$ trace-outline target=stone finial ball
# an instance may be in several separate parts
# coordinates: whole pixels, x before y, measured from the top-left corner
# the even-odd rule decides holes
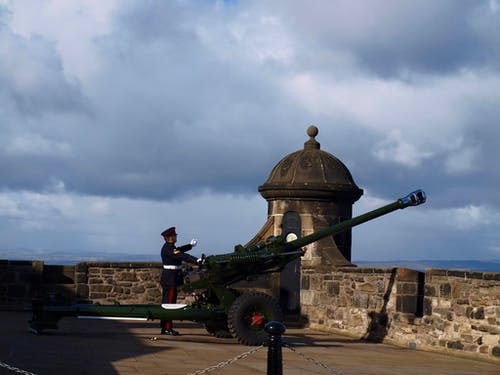
[[[312,125],[308,127],[307,131],[307,135],[313,138],[317,136],[319,131],[317,127],[313,125]]]

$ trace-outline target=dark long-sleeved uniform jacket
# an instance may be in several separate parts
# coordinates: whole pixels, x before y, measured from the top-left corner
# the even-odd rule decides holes
[[[191,250],[193,246],[189,244],[180,247],[176,247],[175,244],[166,242],[161,249],[161,256],[163,265],[177,266],[181,266],[183,261],[189,263],[196,264],[197,258],[185,252]],[[175,270],[163,269],[160,282],[162,287],[169,286],[178,286],[183,285],[183,275],[181,269]]]

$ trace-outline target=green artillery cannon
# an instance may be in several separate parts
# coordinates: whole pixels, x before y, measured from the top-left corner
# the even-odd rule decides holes
[[[188,293],[193,293],[196,300],[191,304],[125,305],[107,305],[85,304],[62,305],[46,300],[33,300],[33,315],[30,321],[30,331],[38,335],[47,329],[57,329],[57,324],[60,319],[67,316],[74,316],[82,318],[153,320],[187,320],[203,323],[208,332],[217,337],[236,337],[240,343],[247,345],[259,345],[265,340],[266,334],[263,328],[268,321],[283,321],[283,316],[279,304],[268,294],[253,291],[241,293],[230,287],[235,283],[245,279],[249,280],[264,273],[279,272],[290,262],[305,254],[303,247],[328,236],[335,235],[348,229],[399,209],[422,204],[426,199],[425,192],[418,190],[392,203],[359,216],[325,228],[306,236],[299,238],[295,236],[285,238],[278,236],[269,238],[264,242],[246,248],[238,244],[232,253],[203,257],[203,261],[199,268],[188,274],[183,290]]]

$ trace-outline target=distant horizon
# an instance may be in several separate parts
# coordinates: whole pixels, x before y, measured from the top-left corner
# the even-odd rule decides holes
[[[34,256],[48,256],[49,258],[53,257],[72,258],[78,259],[88,257],[92,257],[113,258],[117,256],[138,259],[141,257],[154,257],[160,259],[160,246],[157,251],[151,253],[147,252],[140,253],[134,252],[104,251],[88,251],[76,252],[73,250],[64,251],[58,250],[52,251],[41,249],[29,249],[25,248],[9,249],[0,249],[0,259],[10,259],[10,257],[16,253],[20,253],[31,258]],[[461,262],[463,261],[500,262],[500,257],[496,258],[496,257],[476,259],[470,258],[453,258],[449,257],[435,258],[431,258],[425,257],[416,259],[406,258],[378,259],[362,258],[353,257],[352,261],[365,262],[380,262],[380,263],[396,261],[407,261],[411,262],[426,261],[454,261]],[[232,249],[224,251],[220,251],[216,253],[206,253],[207,256],[227,253],[232,252]],[[196,256],[200,255],[201,251],[192,250],[190,253]],[[4,258],[5,254],[9,258]]]
[[[70,265],[82,262],[158,262],[162,261],[159,254],[147,253],[103,252],[83,252],[78,255],[73,252],[53,251],[49,252],[41,250],[17,249],[13,250],[0,250],[0,260],[25,261],[41,260],[48,265]],[[483,272],[495,272],[500,273],[500,258],[482,259],[452,259],[448,258],[436,259],[392,259],[384,260],[357,259],[355,258],[350,261],[356,265],[363,266],[392,267],[404,267],[422,271],[426,268],[467,269],[467,270]]]

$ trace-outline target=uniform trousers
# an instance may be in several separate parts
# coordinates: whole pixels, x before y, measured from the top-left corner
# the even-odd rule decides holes
[[[162,303],[166,303],[170,304],[172,303],[176,303],[177,299],[177,286],[170,286],[168,285],[163,287],[162,294]],[[172,321],[170,320],[161,320],[160,323],[160,328],[168,330],[172,330]]]

